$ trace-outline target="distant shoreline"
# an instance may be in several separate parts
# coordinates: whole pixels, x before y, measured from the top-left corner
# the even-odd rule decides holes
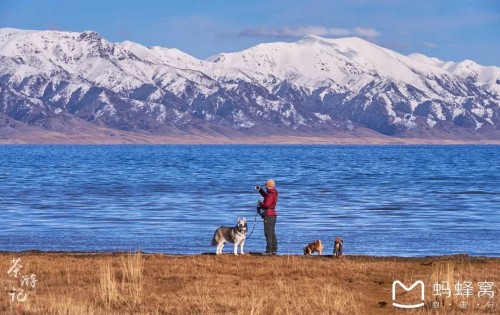
[[[459,144],[469,145],[478,144],[500,144],[500,138],[495,137],[495,134],[483,135],[472,133],[455,134],[437,133],[408,135],[407,137],[388,136],[363,128],[358,129],[352,132],[326,132],[298,131],[294,132],[283,130],[266,132],[262,130],[250,132],[246,134],[238,130],[210,130],[206,132],[197,130],[188,132],[179,130],[168,134],[152,134],[112,129],[87,123],[64,131],[48,130],[39,127],[20,125],[13,128],[0,126],[0,144],[87,144],[91,145],[96,144],[181,144],[191,145],[198,144],[216,145],[239,144],[300,145],[417,145],[436,145]]]
[[[151,136],[135,134],[131,136],[119,136],[115,138],[103,136],[92,138],[93,137],[63,136],[53,137],[49,135],[46,137],[14,137],[12,138],[0,137],[0,145],[239,145],[500,145],[500,139],[496,140],[486,139],[481,140],[471,139],[431,139],[409,138],[385,137],[378,138],[358,137],[346,137],[298,136],[276,136],[276,135],[253,137],[237,137],[233,138],[225,137],[199,136]]]

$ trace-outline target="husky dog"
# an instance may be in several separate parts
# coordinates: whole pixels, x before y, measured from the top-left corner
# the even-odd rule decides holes
[[[318,252],[318,255],[322,255],[323,247],[321,240],[317,240],[313,242],[304,247],[304,255],[312,255],[313,252]]]
[[[237,251],[238,243],[240,246],[240,250],[241,254],[245,254],[244,253],[243,249],[247,231],[247,221],[244,217],[242,218],[238,218],[237,223],[235,227],[229,227],[221,226],[217,228],[212,239],[211,244],[213,246],[217,246],[216,253],[218,255],[222,253],[222,249],[226,241],[227,242],[234,243],[234,255],[238,255]]]
[[[341,237],[337,236],[335,239],[334,244],[334,250],[333,254],[335,257],[339,257],[342,256],[343,252],[343,240]]]

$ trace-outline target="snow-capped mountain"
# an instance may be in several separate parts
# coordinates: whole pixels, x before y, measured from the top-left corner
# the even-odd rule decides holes
[[[176,49],[143,46],[132,42],[110,43],[94,32],[67,32],[0,29],[0,115],[31,125],[54,129],[69,117],[76,117],[101,126],[144,133],[161,134],[195,129],[237,131],[243,133],[273,133],[303,131],[319,134],[340,131],[348,132],[364,127],[386,135],[411,136],[462,135],[466,132],[477,137],[500,138],[500,68],[481,66],[471,61],[447,62],[417,54],[405,56],[358,38],[327,39],[315,36],[307,36],[297,42],[261,44],[241,52],[220,54],[202,61]]]

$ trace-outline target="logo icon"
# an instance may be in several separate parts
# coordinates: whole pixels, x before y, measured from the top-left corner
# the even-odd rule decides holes
[[[418,308],[424,306],[424,294],[425,286],[423,281],[419,280],[414,283],[409,287],[408,287],[398,280],[395,280],[392,285],[392,298],[393,302],[392,305],[399,308],[407,308],[405,309]],[[412,290],[419,285],[421,286],[421,303],[415,304],[411,304],[409,305],[396,303],[396,285],[398,285],[402,287],[405,291],[410,291]]]

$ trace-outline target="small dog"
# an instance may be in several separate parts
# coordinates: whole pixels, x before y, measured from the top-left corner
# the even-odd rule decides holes
[[[237,223],[235,227],[229,227],[221,226],[217,228],[212,239],[211,244],[213,246],[217,246],[216,251],[217,256],[222,253],[222,249],[226,241],[227,242],[234,243],[234,255],[238,255],[237,250],[238,245],[240,245],[240,250],[241,254],[245,254],[243,249],[247,231],[247,221],[245,217],[241,218],[238,218]]]
[[[334,245],[334,249],[333,253],[334,257],[338,257],[342,256],[343,252],[343,242],[344,242],[342,238],[338,236],[335,238]]]
[[[304,247],[304,255],[312,255],[313,252],[318,252],[318,255],[322,255],[323,247],[323,243],[322,245],[321,240],[317,240],[313,242]]]

